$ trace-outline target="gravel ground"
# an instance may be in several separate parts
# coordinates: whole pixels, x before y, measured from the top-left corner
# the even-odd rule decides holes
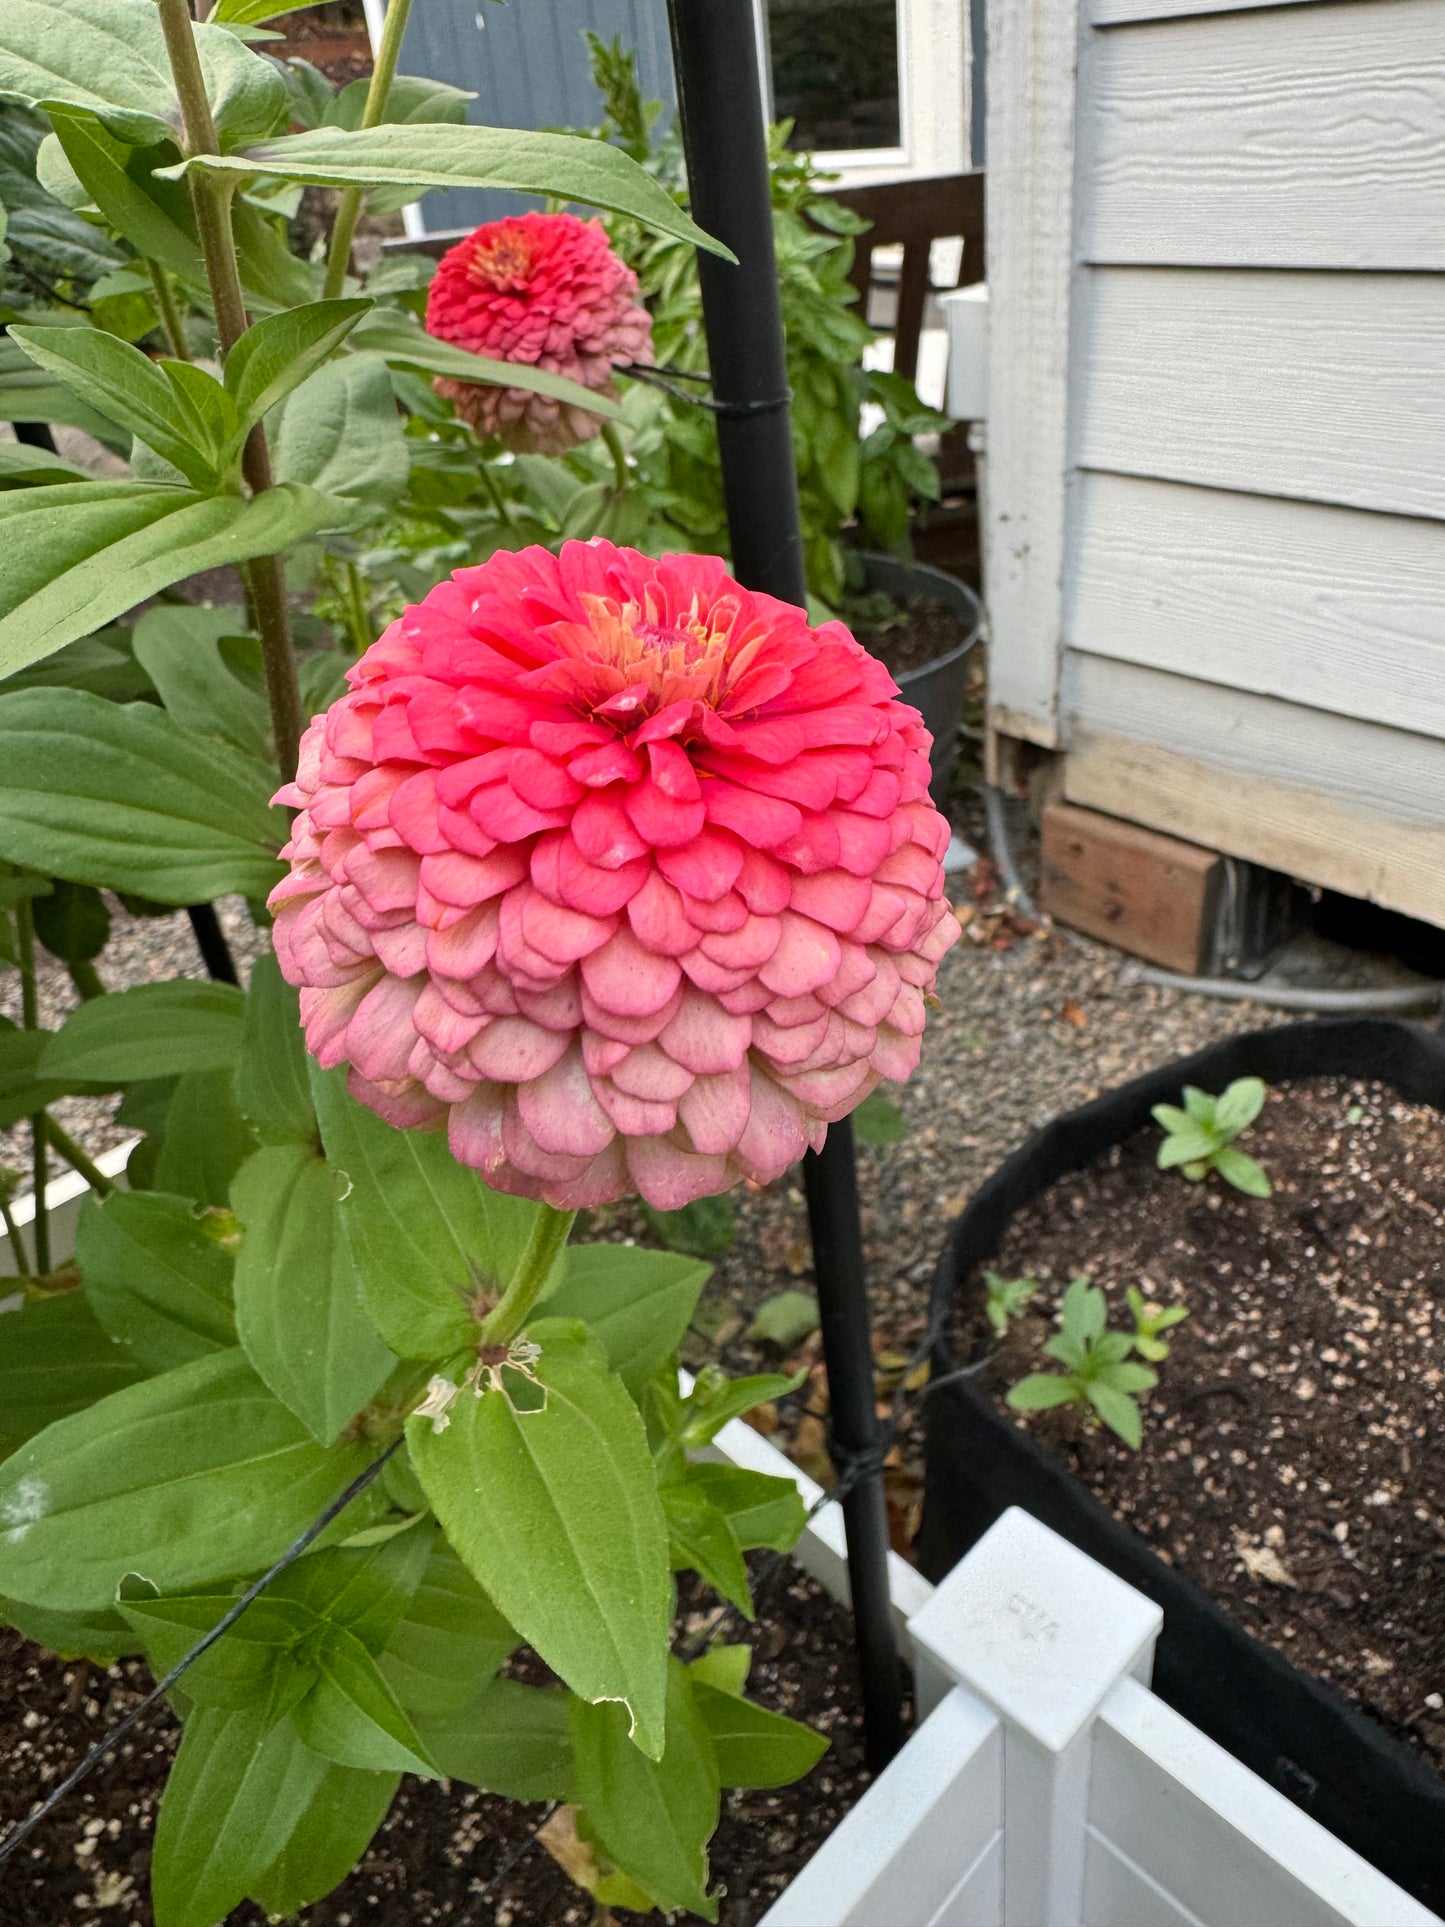
[[[96,965],[108,990],[121,989],[177,976],[203,977],[205,972],[185,911],[161,917],[139,918],[130,914],[115,898],[108,898],[112,919],[111,941]],[[117,1129],[112,1119],[120,1097],[65,1097],[52,1106],[55,1119],[93,1156],[122,1143],[127,1133]],[[58,1028],[79,1001],[66,969],[37,945],[37,983],[40,1021],[44,1028]],[[266,934],[256,927],[242,898],[224,899],[217,906],[222,926],[243,978],[266,944]],[[31,1159],[28,1128],[23,1124],[0,1134],[0,1165],[24,1176],[17,1193],[29,1192]],[[21,1018],[19,973],[7,968],[0,972],[0,1014],[18,1024]],[[57,1172],[64,1169],[52,1153],[51,1163]]]

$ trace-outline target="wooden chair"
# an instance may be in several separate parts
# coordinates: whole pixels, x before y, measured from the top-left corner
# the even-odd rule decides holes
[[[895,339],[894,370],[916,379],[921,335],[929,293],[936,292],[930,268],[933,241],[962,235],[964,243],[956,286],[973,285],[985,280],[985,173],[980,170],[961,174],[843,190],[831,197],[873,224],[856,239],[852,280],[859,293],[862,313],[867,317],[870,292],[876,287],[897,286],[897,312],[892,331]],[[968,426],[961,423],[941,436],[936,458],[944,500],[921,507],[912,537],[917,558],[955,573],[977,587],[980,569],[975,460],[968,446]],[[902,244],[901,273],[884,281],[874,272],[877,249]]]
[[[953,286],[973,285],[985,279],[984,172],[980,171],[838,191],[830,197],[873,225],[855,240],[855,260],[851,277],[866,311],[870,290],[876,284],[873,265],[876,249],[902,244],[904,261],[897,285],[898,311],[893,331],[895,338],[894,369],[915,378],[927,297],[933,289],[930,262],[933,241],[962,235],[964,244],[959,275]]]

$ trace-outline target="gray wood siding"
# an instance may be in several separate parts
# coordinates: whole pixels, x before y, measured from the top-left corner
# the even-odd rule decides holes
[[[1065,639],[1075,650],[1445,739],[1445,530],[1429,521],[1104,474],[1081,476],[1073,502],[1075,555],[1065,616]]]
[[[1093,26],[1155,21],[1284,6],[1325,4],[1325,0],[1084,0],[1086,16]]]
[[[993,727],[1064,750],[1064,793],[1075,800],[1445,923],[1445,0],[1074,0],[1077,60],[1068,66],[1057,0],[991,0],[1010,31],[991,74],[990,205],[991,356],[986,519]],[[1039,414],[1064,421],[1065,460],[1051,466]],[[1062,550],[1032,538],[1062,517]],[[1015,579],[1038,580],[1027,612],[1016,602]],[[1055,259],[1062,216],[1070,222],[1067,262]],[[1037,328],[1041,290],[1050,326]]]
[[[1240,775],[1263,773],[1278,785],[1335,798],[1407,822],[1438,825],[1445,791],[1445,743],[1407,730],[1393,729],[1180,676],[1069,651],[1064,656],[1062,704],[1071,737],[1108,735],[1141,741]]]
[[[1093,53],[1083,158],[1088,180],[1079,243],[1086,261],[1374,269],[1445,269],[1445,0],[1368,0],[1368,4],[1297,6],[1256,13],[1233,12],[1097,35]]]
[[[1090,273],[1075,362],[1076,459],[1080,466],[1399,513],[1445,517],[1445,276],[1105,268]]]
[[[1438,801],[1445,792],[1445,746],[1428,738],[1069,651],[1064,660],[1065,798],[1147,825],[1445,926],[1445,844]]]

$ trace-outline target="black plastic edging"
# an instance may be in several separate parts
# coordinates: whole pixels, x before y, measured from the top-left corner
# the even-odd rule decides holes
[[[1159,1696],[1425,1905],[1445,1913],[1445,1782],[1333,1687],[1302,1672],[1244,1630],[1195,1584],[1159,1559],[1143,1540],[969,1382],[955,1380],[928,1401],[924,1515],[916,1549],[921,1569],[938,1581],[1010,1505],[1026,1510],[1159,1604],[1165,1614],[1152,1683]],[[1272,1084],[1306,1076],[1339,1075],[1385,1081],[1407,1099],[1445,1110],[1445,1041],[1420,1026],[1390,1019],[1299,1022],[1233,1038],[1147,1074],[1046,1125],[987,1180],[952,1229],[932,1287],[935,1323],[945,1331],[954,1300],[974,1272],[994,1254],[1013,1215],[1051,1186],[1148,1125],[1153,1104],[1174,1101],[1186,1081],[1217,1092],[1238,1076],[1259,1075]],[[937,1376],[955,1368],[945,1342],[934,1359]]]

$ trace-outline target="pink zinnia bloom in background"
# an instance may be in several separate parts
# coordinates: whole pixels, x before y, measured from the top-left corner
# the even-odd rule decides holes
[[[442,256],[428,295],[426,332],[484,357],[536,366],[611,396],[613,365],[652,361],[650,317],[638,301],[637,276],[612,252],[601,222],[571,215],[530,213],[485,224]],[[433,384],[480,436],[495,436],[515,452],[558,453],[600,432],[598,416],[521,389],[476,384],[447,377]]]
[[[297,806],[288,877],[272,894],[277,952],[288,981],[298,985],[309,1047],[324,1066],[348,1062],[353,1093],[394,1125],[448,1126],[453,1153],[499,1189],[573,1209],[635,1192],[670,1209],[746,1178],[773,1180],[884,1078],[903,1081],[918,1063],[926,994],[960,928],[944,899],[940,861],[950,830],[928,798],[930,736],[882,666],[837,621],[812,629],[803,610],[741,589],[717,559],[682,554],[656,560],[597,540],[506,554],[458,573],[397,620],[349,673],[352,689],[306,731],[298,777],[277,799]]]

